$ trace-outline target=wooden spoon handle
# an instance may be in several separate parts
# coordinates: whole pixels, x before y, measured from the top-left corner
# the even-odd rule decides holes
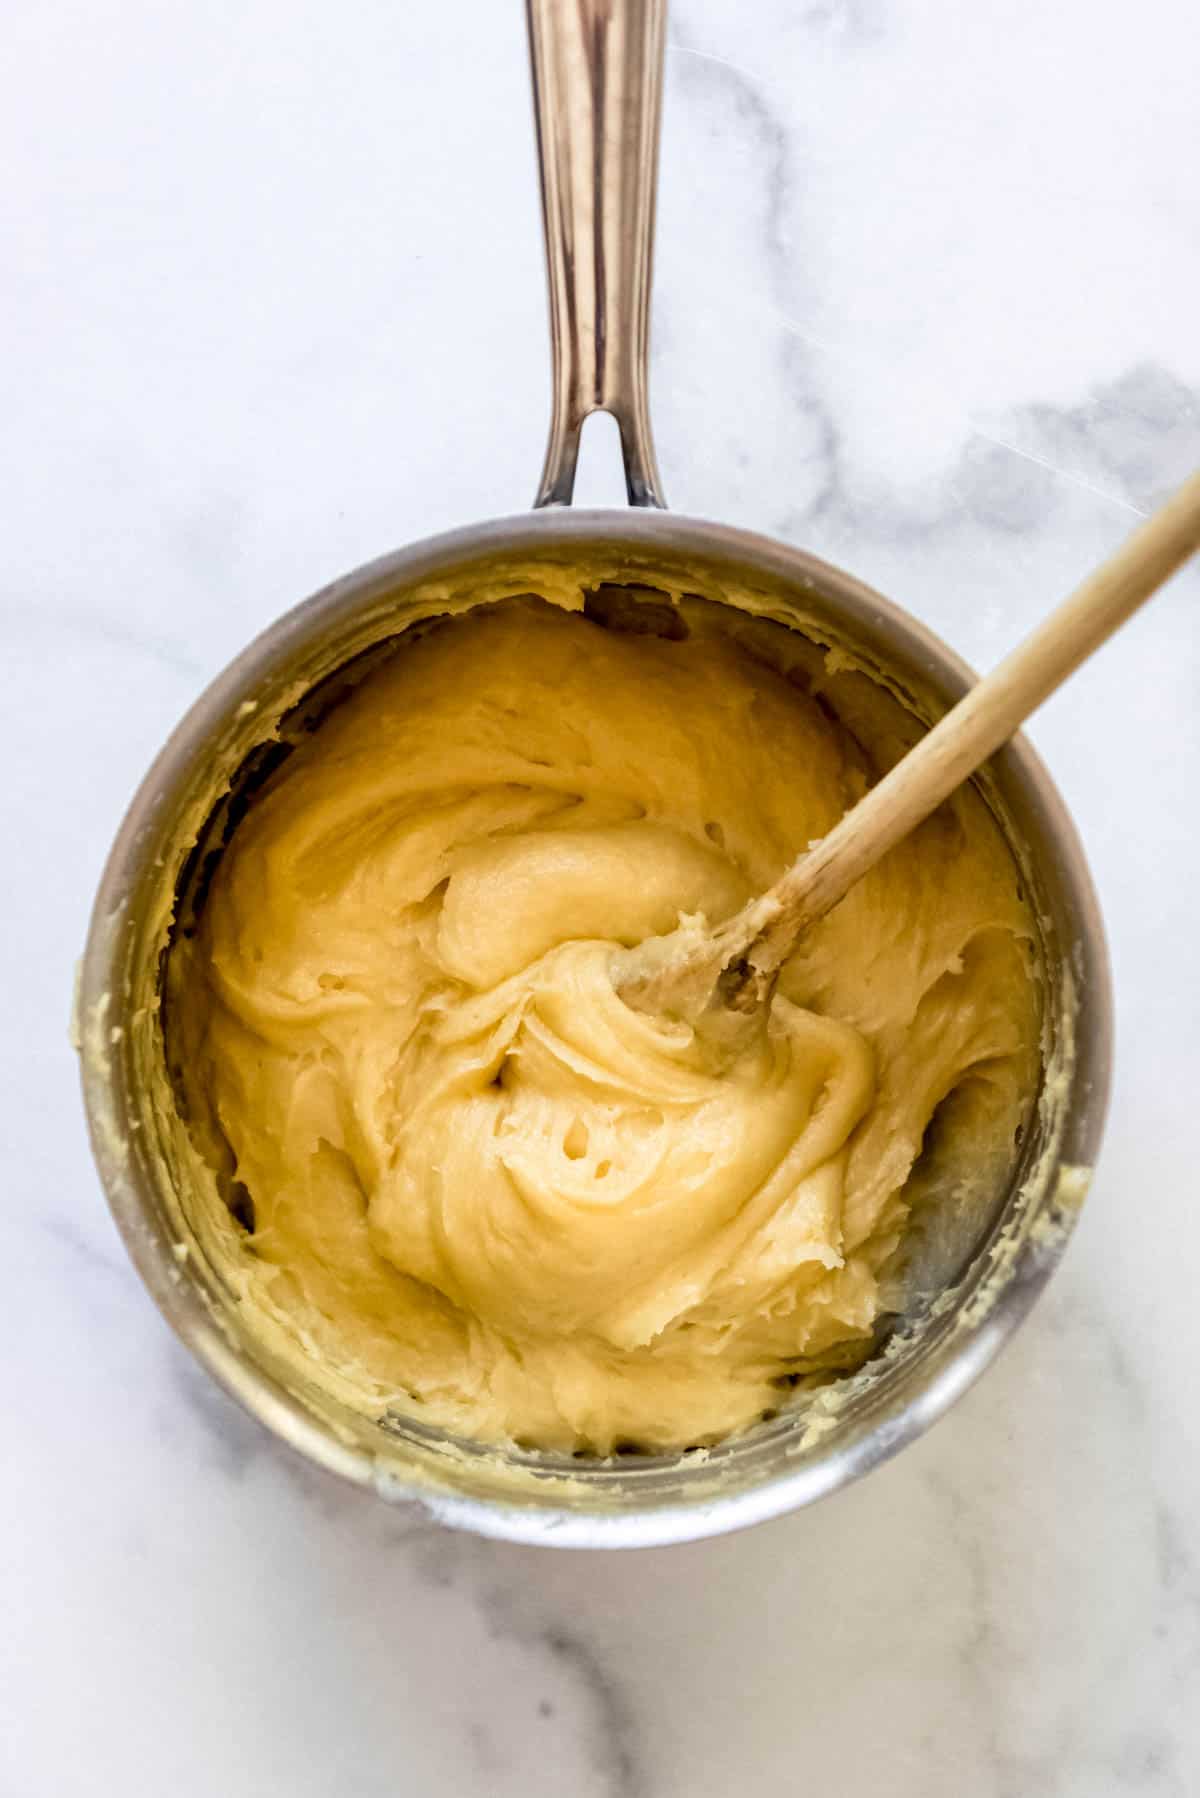
[[[785,958],[797,935],[840,901],[855,883],[1013,735],[1023,721],[1200,547],[1200,475],[1198,471],[1163,505],[889,771],[813,850],[802,856],[763,898],[773,916],[765,931],[780,962]]]
[[[830,910],[881,857],[923,820],[1016,731],[1021,723],[1200,547],[1200,471],[1130,537],[889,771],[813,850],[800,858],[763,899],[773,901],[767,935],[778,961],[784,960],[799,932]]]
[[[665,963],[621,985],[622,994],[641,1009],[673,1011],[680,996],[684,1015],[696,1016],[698,994],[705,989],[707,1005],[725,1004],[747,1013],[769,996],[776,974],[803,931],[836,905],[863,875],[970,776],[1068,676],[1200,547],[1200,475],[1198,471],[1059,607],[971,691],[851,809],[825,838],[800,857],[776,884],[717,929],[710,938],[679,961]]]

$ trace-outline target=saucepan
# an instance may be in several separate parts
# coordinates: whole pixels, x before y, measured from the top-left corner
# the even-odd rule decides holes
[[[192,1354],[251,1414],[312,1462],[445,1523],[520,1542],[602,1547],[637,1546],[699,1538],[779,1514],[844,1486],[924,1431],[989,1363],[1026,1314],[1064,1250],[1100,1143],[1110,1067],[1110,991],[1102,927],[1082,852],[1064,806],[1031,747],[1018,738],[992,760],[980,788],[1007,839],[1037,915],[1044,1000],[1043,1083],[1007,1184],[969,1239],[949,1243],[938,1282],[892,1322],[863,1369],[705,1452],[582,1460],[467,1443],[401,1417],[367,1418],[300,1380],[249,1333],[189,1223],[189,1194],[174,1147],[182,1124],[168,1068],[163,1019],[163,970],[188,884],[201,878],[265,778],[287,730],[312,729],[337,697],[345,670],[398,633],[474,603],[567,580],[650,607],[656,594],[696,594],[719,605],[749,607],[876,673],[926,725],[971,686],[971,671],[921,624],[849,575],[790,545],[665,510],[647,410],[647,345],[666,0],[528,0],[553,345],[553,412],[546,461],[532,512],[453,531],[387,555],[339,580],[274,623],[219,676],[178,726],[136,793],[101,878],[82,967],[77,1016],[84,1094],[95,1155],[117,1224],[149,1291]],[[608,411],[619,426],[629,510],[570,509],[581,426],[594,410]]]

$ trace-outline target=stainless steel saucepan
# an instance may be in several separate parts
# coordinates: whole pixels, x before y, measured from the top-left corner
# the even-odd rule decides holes
[[[1099,1145],[1110,1067],[1110,994],[1102,929],[1082,853],[1065,809],[1032,749],[1018,739],[995,758],[981,789],[1005,832],[1039,915],[1047,1000],[1046,1077],[1019,1159],[992,1215],[946,1255],[946,1290],[918,1305],[833,1402],[821,1392],[708,1453],[576,1461],[462,1443],[402,1418],[371,1422],[290,1376],[244,1328],[234,1302],[191,1233],[188,1193],[172,1148],[181,1128],[166,1073],[160,980],[178,892],[269,767],[279,718],[308,719],[327,704],[348,661],[425,618],[567,576],[587,587],[698,593],[725,605],[750,606],[886,675],[926,722],[957,700],[973,678],[951,651],[907,615],[848,575],[798,550],[742,531],[665,512],[647,410],[647,343],[665,0],[528,0],[549,282],[554,374],[550,442],[534,512],[455,531],[390,554],[331,585],[272,625],[213,683],[177,728],[137,791],[102,876],[83,963],[78,1015],[85,1098],[97,1163],[129,1252],[169,1322],[201,1363],[253,1415],[312,1461],[448,1523],[523,1542],[619,1547],[695,1539],[778,1514],[846,1484],[922,1432],[985,1367],[1025,1314],[1061,1254]],[[596,409],[612,413],[620,432],[630,510],[570,511],[581,424]]]

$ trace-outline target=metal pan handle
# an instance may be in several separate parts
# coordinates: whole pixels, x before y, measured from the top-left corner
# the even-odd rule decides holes
[[[553,368],[553,413],[545,462],[535,507],[571,504],[582,423],[594,411],[608,411],[619,426],[629,504],[636,506],[664,506],[647,407],[647,349],[665,24],[666,0],[527,0],[527,7],[547,261]]]

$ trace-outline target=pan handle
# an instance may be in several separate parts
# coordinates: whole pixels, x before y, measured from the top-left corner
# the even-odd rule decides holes
[[[628,498],[631,506],[664,506],[647,405],[647,354],[666,0],[526,0],[542,193],[553,364],[553,410],[546,457],[535,507],[571,504],[582,421],[598,409],[610,412],[619,426]]]

